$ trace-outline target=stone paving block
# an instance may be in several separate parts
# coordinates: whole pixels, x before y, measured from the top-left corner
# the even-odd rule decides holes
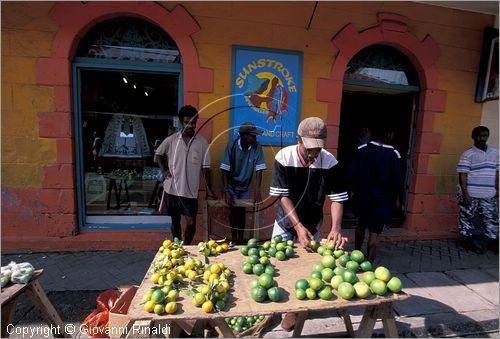
[[[492,304],[486,301],[472,290],[463,285],[459,282],[440,272],[419,272],[417,273],[409,273],[405,275],[419,286],[427,289],[432,296],[434,300],[450,307],[457,312],[464,312],[468,311],[492,309],[494,308]]]
[[[499,271],[498,267],[494,268],[489,268],[481,270],[495,278],[495,280],[499,281]]]
[[[329,311],[327,312],[323,311],[321,312],[316,312],[309,317],[305,322],[302,332],[302,337],[323,337],[342,336],[346,336],[346,329],[343,320],[337,315],[335,311]],[[292,337],[293,332],[288,332],[283,330],[280,325],[281,319],[281,315],[275,315],[273,323],[262,332],[262,338],[285,338]]]
[[[397,326],[400,333],[407,329],[418,337],[454,337],[469,333],[485,332],[494,330],[498,330],[498,318],[495,319],[495,315],[490,311],[474,311],[461,313],[451,312],[437,313],[412,317],[398,317],[396,320]]]
[[[483,298],[485,300],[493,304],[495,307],[498,306],[499,294],[499,284],[497,279],[493,280],[492,276],[482,270],[471,269],[467,270],[462,270],[446,271],[445,274],[451,277],[451,278],[460,282]]]
[[[431,290],[416,283],[408,278],[407,275],[398,275],[402,282],[403,286],[403,291],[412,296],[407,300],[393,303],[394,309],[397,315],[410,317],[414,316],[418,316],[423,314],[442,313],[449,311],[449,307],[439,302],[435,302]]]

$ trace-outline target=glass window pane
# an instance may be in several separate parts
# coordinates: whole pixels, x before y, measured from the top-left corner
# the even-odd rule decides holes
[[[174,122],[178,109],[178,90],[179,76],[175,74],[161,74],[96,70],[81,70],[81,102],[85,183],[85,203],[87,216],[147,215],[152,216],[157,214],[162,178],[158,166],[154,161],[154,150],[164,138],[175,132]]]
[[[173,39],[160,29],[144,20],[133,18],[118,18],[98,24],[89,31],[82,40],[76,55],[82,57],[125,60],[170,63],[182,63],[179,51]]]
[[[375,45],[363,49],[354,56],[348,64],[346,71],[344,75],[344,79],[358,80],[372,82],[377,82],[398,85],[409,85],[418,86],[418,82],[416,72],[413,66],[407,57],[403,53],[392,47],[381,45]]]

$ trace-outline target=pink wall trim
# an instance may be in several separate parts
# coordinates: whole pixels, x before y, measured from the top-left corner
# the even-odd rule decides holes
[[[213,69],[200,67],[198,53],[191,36],[201,29],[200,25],[182,5],[177,5],[171,12],[154,2],[131,1],[101,2],[56,2],[49,15],[59,26],[53,42],[50,57],[38,58],[36,66],[36,80],[39,85],[54,87],[54,100],[55,112],[39,112],[40,137],[56,139],[57,163],[45,165],[41,193],[45,197],[54,197],[55,191],[63,188],[75,191],[74,169],[75,161],[73,149],[74,140],[73,129],[72,85],[71,80],[72,62],[81,39],[97,23],[117,17],[128,16],[144,19],[158,26],[168,33],[177,44],[183,59],[183,92],[184,102],[198,107],[199,101],[199,93],[212,93],[214,80]],[[58,226],[58,234],[73,234],[78,228],[75,208],[65,208],[61,217],[68,217],[68,221]],[[71,199],[70,206],[76,206],[76,193],[65,197]],[[212,130],[208,127],[205,133],[210,140]],[[59,209],[51,213],[62,213]]]
[[[339,128],[340,121],[343,78],[347,64],[361,49],[376,44],[383,44],[391,46],[403,52],[410,60],[418,72],[420,83],[420,114],[417,124],[418,133],[414,157],[418,164],[418,170],[412,179],[410,193],[421,194],[431,194],[435,193],[436,178],[428,173],[428,161],[421,161],[428,158],[428,154],[439,154],[441,149],[442,135],[433,132],[434,122],[434,114],[445,111],[446,101],[446,91],[440,90],[438,84],[437,62],[441,54],[439,47],[432,37],[426,36],[421,42],[407,30],[408,18],[392,13],[377,13],[378,25],[359,32],[353,24],[348,24],[332,38],[332,43],[339,51],[331,70],[328,78],[317,80],[317,101],[328,102],[327,126]],[[414,213],[421,208],[415,205],[415,200],[413,194],[408,205],[409,213]],[[419,230],[419,225],[406,227],[412,230]],[[416,191],[418,184],[423,184],[422,190]]]

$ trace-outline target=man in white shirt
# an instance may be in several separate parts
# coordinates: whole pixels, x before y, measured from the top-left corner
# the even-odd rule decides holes
[[[459,233],[462,235],[461,246],[467,250],[472,251],[478,254],[482,254],[483,250],[474,243],[471,238],[474,228],[473,218],[477,213],[484,224],[486,228],[486,236],[491,239],[487,248],[498,254],[498,194],[499,154],[497,149],[487,146],[487,142],[489,135],[489,129],[484,126],[478,126],[472,130],[472,138],[475,144],[461,154],[457,167],[457,171],[459,175],[459,191],[458,195],[459,211]]]
[[[163,181],[164,194],[160,208],[164,210],[166,214],[171,216],[172,222],[172,236],[183,240],[185,245],[191,244],[196,231],[196,217],[198,206],[198,197],[200,170],[202,170],[207,189],[207,196],[215,197],[211,187],[210,162],[210,154],[207,141],[200,135],[195,133],[198,114],[197,109],[188,105],[180,109],[178,115],[183,130],[173,134],[165,139],[155,151],[156,158],[165,180]],[[181,237],[181,214],[186,217],[186,227]]]

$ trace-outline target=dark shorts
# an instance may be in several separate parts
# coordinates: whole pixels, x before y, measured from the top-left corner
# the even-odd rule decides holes
[[[233,199],[248,199],[249,197],[249,192],[248,190],[244,191],[239,191],[229,186],[228,185],[227,189]]]
[[[179,215],[183,215],[187,216],[196,217],[197,212],[198,208],[198,200],[196,199],[183,197],[172,195],[165,193],[164,201],[165,205],[164,214],[172,216]]]
[[[386,223],[379,221],[372,220],[358,217],[357,227],[363,229],[368,229],[370,233],[380,234],[390,226]]]

